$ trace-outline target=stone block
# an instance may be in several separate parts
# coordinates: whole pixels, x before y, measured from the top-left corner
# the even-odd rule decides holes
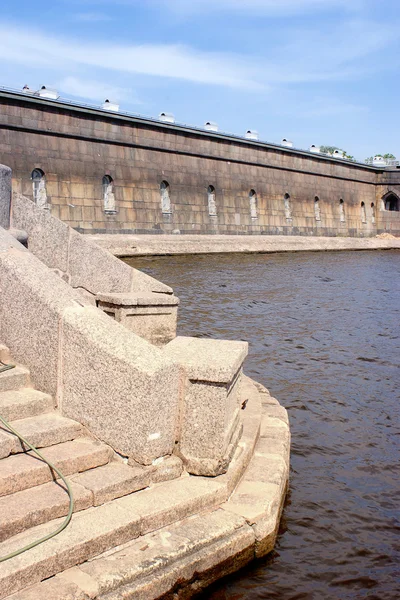
[[[60,315],[66,306],[81,305],[85,303],[84,299],[6,232],[0,229],[0,339],[8,345],[14,358],[28,367],[35,385],[44,392],[49,393],[56,397],[58,376],[59,334]]]
[[[122,463],[113,462],[107,465],[87,471],[73,477],[72,480],[87,489],[90,490],[93,496],[93,505],[97,506],[147,487],[150,483],[150,470],[137,467],[131,467]]]
[[[178,478],[182,475],[183,470],[183,466],[182,461],[179,457],[175,456],[171,456],[167,457],[162,457],[153,461],[154,471],[152,472],[151,479],[152,483],[159,483],[170,480]]]
[[[234,453],[241,434],[240,405],[240,392],[243,362],[248,353],[248,343],[242,342],[178,337],[165,347],[166,354],[184,366],[188,380],[186,385],[184,402],[182,410],[181,431],[179,451],[187,470],[191,473],[198,475],[216,476],[225,472]]]
[[[172,295],[146,292],[109,294],[97,294],[97,305],[108,315],[136,334],[155,345],[162,345],[168,343],[176,337],[177,315],[179,299]]]
[[[108,317],[97,308],[89,307],[76,307],[63,313],[63,329],[62,358],[63,363],[61,409],[64,414],[86,425],[93,434],[110,445],[121,454],[130,458],[143,465],[151,465],[153,460],[172,453],[175,444],[182,369],[161,351]]]
[[[28,235],[28,246],[29,250],[50,268],[57,269],[65,273],[68,271],[68,247],[70,227],[58,219],[54,217],[46,210],[38,208],[31,200],[19,194],[14,194],[12,204],[12,224],[14,228],[20,229],[26,231]]]
[[[85,438],[79,438],[75,440],[62,443],[42,449],[41,453],[60,470],[66,476],[77,473],[106,464],[111,459],[111,449],[105,445],[93,440],[89,440]],[[34,453],[29,452],[10,456],[0,462],[0,497],[46,483],[53,480],[53,474],[47,464],[37,459]]]

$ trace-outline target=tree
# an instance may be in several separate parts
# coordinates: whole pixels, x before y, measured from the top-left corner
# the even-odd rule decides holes
[[[338,147],[334,146],[333,146],[324,145],[320,146],[320,151],[323,153],[330,154],[334,155],[334,151],[338,150],[339,152],[343,153],[343,158],[345,158],[348,160],[355,161],[355,158],[351,155],[350,155],[344,150]]]
[[[385,153],[387,154],[375,154],[374,156],[368,157],[369,158],[365,159],[365,162],[369,163],[373,162],[375,156],[376,157],[380,157],[386,160],[396,160],[396,158],[393,154],[389,153]]]

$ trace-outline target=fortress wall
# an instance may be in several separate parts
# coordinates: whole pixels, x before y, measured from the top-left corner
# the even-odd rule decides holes
[[[178,230],[182,233],[218,233],[320,235],[346,235],[363,236],[374,235],[380,230],[400,231],[400,213],[381,211],[380,197],[390,189],[390,181],[383,179],[376,169],[232,138],[221,138],[208,132],[180,129],[164,124],[143,122],[127,117],[60,105],[39,99],[8,98],[0,94],[1,109],[0,122],[0,161],[13,167],[13,189],[32,198],[31,171],[38,167],[45,173],[47,198],[52,213],[80,231],[90,233],[168,233]],[[108,214],[104,211],[102,179],[104,175],[112,176],[117,214]],[[160,182],[168,181],[172,214],[163,214],[161,208]],[[207,187],[214,186],[217,216],[209,216]],[[257,195],[257,218],[251,218],[249,193],[253,188]],[[284,194],[289,194],[291,219],[285,209]],[[340,220],[340,198],[344,203],[345,221]],[[315,196],[319,198],[320,221],[316,218]],[[361,201],[365,203],[365,215],[362,219]],[[373,217],[371,204],[375,204],[375,224]]]

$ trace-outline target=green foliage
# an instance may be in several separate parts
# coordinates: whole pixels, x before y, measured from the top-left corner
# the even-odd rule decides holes
[[[343,153],[343,157],[347,159],[347,160],[354,161],[354,163],[356,159],[351,155],[350,155],[344,150],[338,147],[334,146],[323,145],[319,147],[322,153],[330,154],[333,154],[335,150],[337,150]]]
[[[385,153],[387,154],[375,154],[374,156],[368,157],[369,158],[365,159],[365,162],[372,162],[375,156],[376,157],[381,157],[388,160],[395,160],[396,158],[393,154],[389,153]]]

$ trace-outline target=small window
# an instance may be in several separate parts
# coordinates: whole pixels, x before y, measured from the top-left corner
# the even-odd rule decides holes
[[[32,171],[31,175],[33,191],[33,199],[36,205],[41,208],[48,208],[46,185],[46,181],[45,174],[40,168],[36,168]]]
[[[375,212],[375,205],[372,201],[371,206],[371,221],[374,225],[376,221]]]
[[[110,214],[116,214],[116,208],[114,191],[113,178],[109,175],[104,175],[102,179],[103,195],[103,208],[105,213]]]
[[[249,194],[250,215],[252,220],[256,220],[258,217],[257,196],[257,192],[253,189],[251,189],[249,193]]]
[[[210,185],[209,185],[207,190],[208,206],[208,210],[209,216],[215,217],[217,216],[216,197],[215,190],[214,186]]]
[[[384,209],[388,211],[399,211],[399,198],[394,194],[388,194],[388,195],[384,197]]]
[[[345,222],[345,214],[344,203],[343,199],[340,199],[339,203],[340,221],[341,223]]]
[[[285,217],[287,221],[291,221],[292,219],[292,212],[290,196],[287,192],[284,196],[284,203]]]
[[[314,208],[315,220],[317,221],[321,221],[321,220],[320,201],[318,196],[315,196],[314,203]]]
[[[171,214],[172,210],[171,211],[170,191],[170,187],[168,182],[164,180],[164,181],[161,182],[160,186],[161,208],[163,214]]]
[[[367,223],[366,209],[365,204],[364,202],[361,202],[361,222],[365,224],[366,223]]]

